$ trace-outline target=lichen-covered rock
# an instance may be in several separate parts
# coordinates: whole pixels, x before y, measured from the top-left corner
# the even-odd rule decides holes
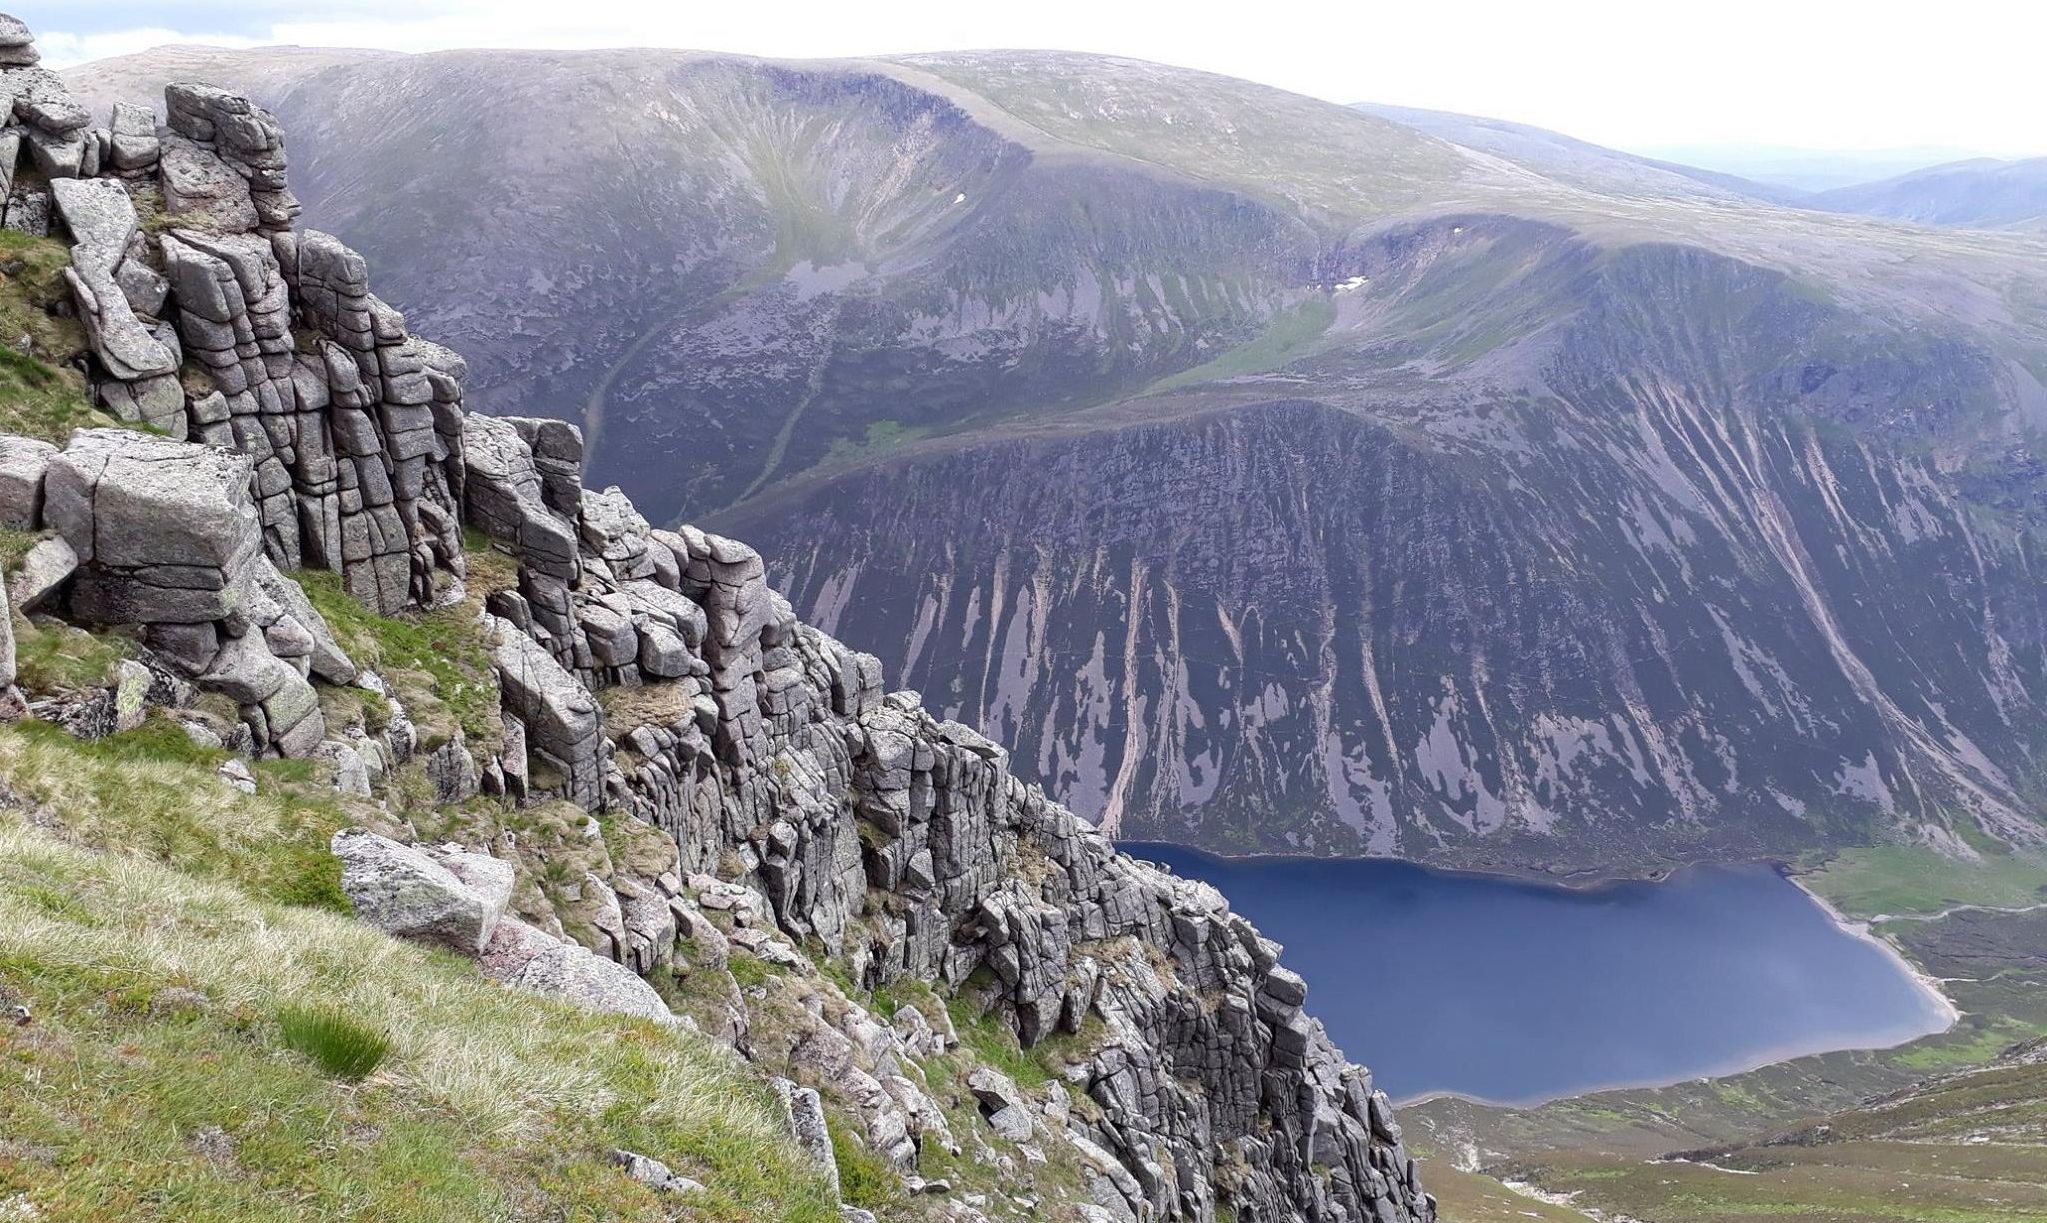
[[[646,981],[625,966],[598,956],[579,944],[557,940],[514,918],[501,923],[481,961],[487,973],[512,987],[564,1000],[589,1010],[643,1018],[666,1026],[681,1022]]]
[[[510,865],[489,857],[454,850],[430,851],[403,845],[377,834],[358,829],[345,829],[335,834],[330,847],[343,864],[342,887],[359,918],[394,936],[441,945],[473,956],[481,953],[492,938],[512,893],[513,871]]]
[[[58,450],[55,446],[42,440],[16,436],[0,436],[0,528],[21,531],[35,531],[42,525],[43,481],[50,459]]]
[[[31,67],[39,63],[39,55],[34,46],[34,36],[25,23],[11,15],[0,13],[0,66],[13,67]]]

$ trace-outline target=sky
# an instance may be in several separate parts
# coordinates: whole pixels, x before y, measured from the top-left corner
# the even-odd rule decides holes
[[[1686,145],[1755,145],[1851,150],[1936,146],[2006,156],[2047,155],[2047,98],[2040,86],[2047,47],[2047,3],[2034,0],[1429,0],[1205,4],[1067,0],[919,0],[822,3],[802,0],[9,0],[9,8],[37,31],[46,63],[58,66],[173,42],[249,45],[288,43],[422,51],[475,47],[677,47],[803,58],[1000,47],[1098,51],[1217,71],[1340,102],[1367,101],[1458,111],[1536,124],[1607,145],[1641,150]]]

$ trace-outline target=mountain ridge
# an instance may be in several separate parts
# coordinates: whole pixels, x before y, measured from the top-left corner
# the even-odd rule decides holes
[[[1932,836],[1961,854],[1980,817],[2012,837],[2032,779],[2030,685],[2042,616],[2028,587],[2047,348],[2041,243],[2024,235],[1916,227],[1729,199],[1590,191],[1333,106],[1204,74],[1008,52],[912,58],[948,83],[944,97],[871,69],[689,60],[652,52],[544,55],[514,83],[474,55],[379,59],[331,78],[247,56],[220,59],[306,111],[302,190],[397,276],[472,284],[467,300],[421,316],[473,353],[476,402],[538,404],[591,428],[593,470],[624,485],[656,520],[704,516],[766,543],[774,575],[805,613],[831,624],[856,570],[870,610],[836,625],[928,692],[964,721],[1014,734],[1020,759],[1098,816],[1118,786],[1146,832],[1225,848],[1345,852],[1398,842],[1437,860],[1534,861],[1569,870],[1733,852],[1795,855],[1845,841]],[[1404,514],[1467,522],[1461,553],[1407,542],[1374,600],[1337,595],[1382,567],[1344,548]],[[1472,640],[1476,623],[1523,643],[1521,653],[1385,680],[1361,663],[1413,640]],[[1946,591],[1933,614],[1968,646],[1938,663],[1914,657],[1896,591],[1932,572]],[[467,149],[458,176],[526,206],[434,216],[417,195],[454,168],[418,154],[420,143]],[[1214,718],[1200,736],[1156,722],[1183,662],[1201,658]],[[1260,530],[1258,568],[1225,548],[1229,519],[1270,496],[1251,473],[1274,473],[1290,499]],[[1033,155],[958,110],[962,92],[1063,141],[1059,158]],[[1654,705],[1694,726],[1690,743],[1650,748],[1620,727]],[[1237,631],[1270,589],[1307,589],[1257,642]],[[1148,467],[1185,447],[1235,500]],[[1568,756],[1591,827],[1547,818]],[[1796,689],[1840,694],[1810,717],[1774,692],[1773,667]],[[1849,501],[1812,500],[1848,469],[1878,473]],[[1186,660],[1164,645],[1176,620],[1214,638]],[[1304,456],[1281,422],[1313,421],[1330,454]],[[584,111],[578,65],[603,64],[603,108]],[[1134,541],[1101,512],[1112,504],[1159,533]],[[1562,606],[1604,639],[1589,663]],[[1196,606],[1160,565],[1204,575]],[[1698,777],[1748,779],[1731,807]],[[1128,506],[1117,481],[1151,487],[1158,504]],[[382,200],[374,227],[348,218],[362,199]],[[1545,558],[1532,586],[1508,549]],[[490,252],[535,252],[518,276]],[[1251,675],[1310,676],[1273,693]],[[148,78],[146,61],[96,70]],[[1135,599],[1131,563],[1154,571]],[[937,534],[957,521],[972,549]]]

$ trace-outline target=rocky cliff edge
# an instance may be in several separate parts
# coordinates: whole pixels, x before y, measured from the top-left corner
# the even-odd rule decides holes
[[[330,236],[296,228],[283,133],[260,106],[200,83],[170,86],[162,116],[124,104],[101,124],[40,67],[22,24],[0,17],[0,186],[7,228],[69,246],[55,319],[77,323],[75,352],[24,335],[25,358],[73,368],[93,406],[123,425],[0,437],[0,524],[25,544],[6,581],[16,612],[122,636],[135,650],[109,683],[49,694],[17,688],[12,630],[0,650],[10,707],[92,737],[135,725],[153,708],[244,754],[324,760],[342,790],[376,800],[399,764],[422,759],[436,805],[473,812],[577,809],[640,845],[577,883],[575,905],[520,906],[516,840],[504,831],[471,844],[408,844],[404,828],[337,834],[343,886],[362,917],[396,934],[455,948],[507,983],[657,1020],[705,1025],[778,1074],[795,1136],[831,1164],[825,1103],[858,1120],[859,1137],[907,1187],[944,1194],[929,1169],[938,1151],[1012,1169],[1050,1162],[1080,1169],[1072,1184],[1006,1203],[963,1194],[946,1211],[962,1221],[1016,1212],[1094,1219],[1425,1220],[1434,1216],[1385,1099],[1303,1010],[1304,983],[1216,891],[1133,860],[1011,771],[1003,748],[884,687],[878,662],[797,621],[745,544],[694,530],[654,530],[622,493],[582,488],[582,439],[569,424],[466,413],[460,357],[409,334],[402,316],[370,293],[364,260]],[[357,665],[294,574],[325,570],[373,615],[403,617],[476,608],[469,630],[487,652],[496,708],[423,736],[383,677]],[[973,1134],[948,1125],[919,1059],[957,1045],[947,1014],[851,1003],[914,986],[959,1003],[1028,1050],[1058,1044],[1063,1080],[1039,1094],[985,1065],[965,1082],[977,1115]],[[763,1031],[760,983],[690,1011],[648,984],[742,957],[792,972],[807,1016],[791,1032]],[[340,691],[371,692],[381,716],[352,718]]]

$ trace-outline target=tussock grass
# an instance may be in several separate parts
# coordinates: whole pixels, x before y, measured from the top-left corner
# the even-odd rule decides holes
[[[903,1196],[902,1181],[884,1159],[859,1138],[847,1122],[834,1114],[827,1114],[827,1127],[841,1183],[841,1199],[854,1206],[879,1211],[899,1204]]]
[[[17,681],[28,691],[40,694],[70,692],[108,684],[119,662],[133,656],[134,648],[129,639],[113,632],[91,632],[50,618],[32,619],[15,614],[12,621],[17,645]]]
[[[345,1015],[326,1008],[292,1005],[279,1012],[279,1027],[285,1046],[310,1058],[332,1076],[358,1083],[375,1071],[391,1050],[390,1040],[384,1033],[355,1022]]]
[[[597,695],[605,714],[605,732],[614,740],[621,739],[633,730],[645,726],[668,728],[678,725],[692,716],[693,702],[681,683],[674,681],[659,681],[628,687],[612,687],[601,689]]]
[[[707,1183],[686,1218],[830,1223],[836,1205],[790,1145],[760,1084],[734,1059],[693,1034],[586,1012],[490,984],[458,957],[399,943],[337,914],[260,902],[229,884],[195,879],[143,857],[89,850],[0,814],[0,984],[28,1001],[38,1020],[0,1036],[0,1197],[23,1193],[45,1220],[326,1220],[671,1219],[670,1207],[619,1174],[605,1158],[614,1145],[648,1153]],[[291,1007],[324,1009],[388,1034],[389,1054],[378,1073],[358,1084],[332,1078],[276,1042],[269,1018]]]

